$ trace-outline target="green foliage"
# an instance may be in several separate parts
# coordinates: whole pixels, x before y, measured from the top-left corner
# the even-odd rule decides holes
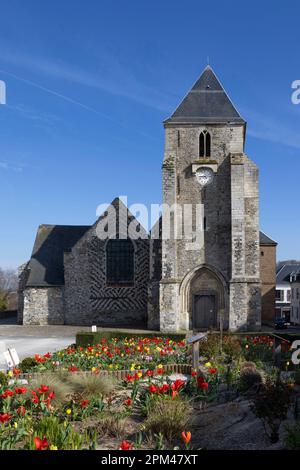
[[[222,349],[226,356],[227,356],[231,359],[236,359],[240,357],[242,353],[242,350],[241,345],[239,339],[235,336],[229,335],[227,335],[223,337]]]
[[[27,357],[22,360],[19,366],[19,367],[22,371],[24,373],[30,372],[37,364],[36,360],[32,357]]]
[[[288,450],[300,450],[300,422],[297,422],[297,423],[291,426],[286,426],[285,429],[286,433],[284,439],[284,443]]]
[[[179,397],[173,398],[169,396],[165,396],[156,400],[153,400],[148,403],[147,415],[143,426],[145,431],[150,433],[151,437],[160,434],[169,442],[173,440],[174,438],[179,437],[182,430],[186,429],[188,424],[189,416],[191,412],[191,407],[187,400]]]
[[[8,306],[7,293],[0,291],[0,311],[4,311],[8,309]]]
[[[218,334],[216,334],[209,332],[206,340],[200,341],[199,346],[199,354],[209,360],[212,359],[217,356],[220,352],[220,338]]]
[[[271,442],[274,443],[279,440],[279,429],[282,422],[286,419],[290,404],[290,391],[286,383],[278,381],[274,382],[267,379],[266,383],[261,386],[257,394],[253,397],[251,409],[258,418],[262,420],[265,431]]]
[[[4,373],[0,371],[0,388],[1,386],[5,386],[7,385],[9,380],[7,374]]]
[[[45,436],[50,446],[56,446],[60,450],[81,450],[83,443],[83,439],[73,428],[67,421],[61,423],[58,418],[53,416],[44,417],[35,423],[33,427],[33,434],[28,442],[26,447],[29,449],[35,449],[34,442],[34,437],[38,437],[42,438]]]
[[[126,338],[135,338],[158,337],[169,338],[175,341],[179,341],[185,339],[186,335],[178,333],[179,334],[168,334],[164,335],[159,332],[148,332],[142,333],[133,330],[131,333],[114,330],[111,331],[107,330],[106,331],[92,332],[81,331],[76,334],[76,347],[82,346],[81,347],[93,346],[100,343],[102,339],[110,340],[116,338],[122,340]]]

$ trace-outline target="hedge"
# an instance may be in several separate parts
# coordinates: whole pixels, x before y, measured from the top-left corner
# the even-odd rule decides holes
[[[179,341],[185,339],[186,335],[183,333],[175,333],[165,334],[158,332],[148,331],[150,332],[136,332],[138,331],[127,332],[115,330],[106,330],[108,331],[89,332],[85,331],[81,331],[76,334],[76,346],[85,347],[95,345],[101,342],[103,338],[109,340],[113,338],[123,339],[128,338],[133,338],[158,337],[169,338],[175,341]]]

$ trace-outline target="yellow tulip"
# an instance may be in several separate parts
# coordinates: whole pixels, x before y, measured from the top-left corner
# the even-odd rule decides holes
[[[50,450],[58,450],[58,447],[54,445],[51,445],[50,448]]]
[[[69,415],[73,412],[72,411],[71,409],[67,409],[66,412],[67,415]]]
[[[209,362],[206,362],[205,365],[205,367],[209,368],[210,367],[213,365]]]

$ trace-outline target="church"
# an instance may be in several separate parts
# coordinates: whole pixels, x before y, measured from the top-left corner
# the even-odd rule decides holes
[[[31,258],[20,270],[18,322],[25,325],[96,325],[100,327],[140,328],[168,332],[197,331],[223,328],[230,331],[253,331],[261,329],[261,323],[273,320],[275,309],[275,281],[276,243],[259,229],[259,204],[258,167],[244,152],[246,133],[246,123],[234,106],[211,67],[207,66],[199,78],[171,116],[164,121],[165,135],[165,149],[162,167],[163,200],[161,217],[149,234],[117,197],[111,204],[117,213],[116,236],[105,239],[99,236],[97,229],[100,223],[105,225],[110,213],[106,210],[92,226],[39,225]],[[124,213],[126,223],[141,233],[139,237],[122,236],[120,228],[120,212]],[[178,236],[174,234],[183,218],[190,230]],[[192,207],[189,217],[177,207]],[[197,207],[201,208],[201,228],[197,223]],[[165,236],[170,220],[172,224],[170,236]]]

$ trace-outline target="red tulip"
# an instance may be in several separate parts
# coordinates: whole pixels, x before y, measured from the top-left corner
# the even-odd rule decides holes
[[[170,385],[166,384],[165,384],[159,388],[159,392],[161,393],[165,393],[169,391],[170,389]]]
[[[39,363],[43,363],[47,360],[46,359],[42,357],[38,354],[36,354],[35,357],[35,361]]]
[[[129,407],[132,406],[132,400],[133,399],[129,398],[127,399],[123,402],[125,406]]]
[[[154,385],[150,385],[149,387],[149,391],[152,395],[153,394],[158,392],[158,388]]]
[[[123,441],[122,441],[120,445],[119,450],[132,450],[133,447],[132,444],[125,440]]]
[[[49,391],[49,387],[43,384],[42,384],[39,389],[36,390],[41,394],[43,394]]]
[[[5,398],[3,399],[10,397],[12,397],[14,394],[14,392],[10,390],[6,390],[5,392],[4,390],[4,393],[0,395],[0,398]]]
[[[0,414],[0,423],[4,423],[9,421],[12,417],[12,414],[6,413],[2,413],[4,414]]]
[[[44,436],[43,440],[38,437],[35,437],[34,439],[34,443],[37,451],[38,450],[46,450],[49,446],[49,444],[45,436]]]
[[[20,415],[24,416],[26,413],[26,408],[24,406],[20,406],[17,410],[17,413]]]
[[[172,390],[177,391],[181,389],[185,384],[185,381],[181,380],[182,379],[177,379],[172,385]]]
[[[208,370],[210,374],[214,375],[215,374],[217,373],[217,369],[215,368],[209,368],[209,370]]]
[[[76,366],[72,365],[73,366],[70,366],[68,370],[73,373],[78,371],[78,368]]]
[[[148,377],[152,377],[154,373],[153,370],[148,370],[146,373],[146,374]]]
[[[24,394],[27,392],[27,388],[25,387],[16,387],[14,390],[14,391],[17,395]]]
[[[89,400],[81,400],[80,404],[82,408],[86,408],[90,402]]]

